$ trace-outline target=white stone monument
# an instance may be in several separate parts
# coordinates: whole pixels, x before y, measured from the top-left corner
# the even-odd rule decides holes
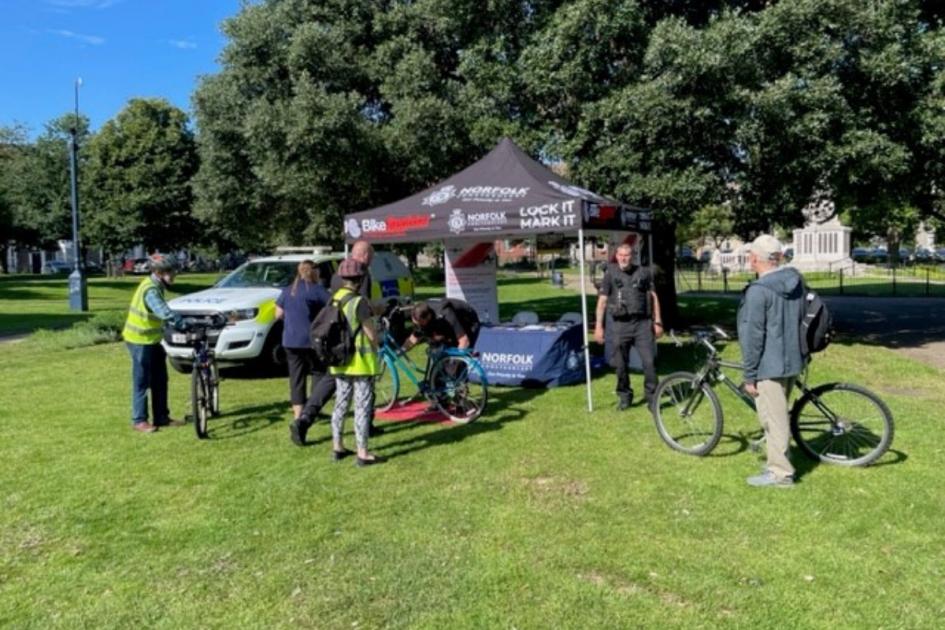
[[[834,203],[828,198],[822,197],[811,202],[803,211],[807,221],[804,228],[793,231],[793,241],[794,255],[791,265],[802,271],[834,271],[851,268],[854,264],[850,257],[852,228],[841,225]]]

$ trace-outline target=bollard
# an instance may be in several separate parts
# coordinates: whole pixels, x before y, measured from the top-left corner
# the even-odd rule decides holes
[[[725,268],[722,269],[723,283],[723,293],[727,293],[728,291],[728,270]]]
[[[839,293],[842,295],[844,291],[843,278],[843,268],[839,269]]]

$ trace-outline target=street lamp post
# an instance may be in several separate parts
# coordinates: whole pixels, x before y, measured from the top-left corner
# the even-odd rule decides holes
[[[78,96],[81,79],[77,79],[75,83],[75,115],[74,124],[70,130],[70,140],[69,144],[70,154],[71,195],[74,269],[69,278],[69,302],[70,310],[83,312],[88,311],[88,301],[87,286],[81,252],[79,229],[78,167],[78,129],[79,125]]]

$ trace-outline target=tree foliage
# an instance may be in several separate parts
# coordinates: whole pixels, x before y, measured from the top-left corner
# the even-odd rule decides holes
[[[28,142],[26,130],[21,127],[7,128],[3,142],[3,172],[0,176],[0,187],[10,224],[6,237],[15,240],[19,245],[55,248],[58,239],[71,239],[71,189],[69,170],[69,146],[70,130],[77,126],[78,145],[81,149],[89,135],[88,119],[82,116],[77,119],[74,114],[66,114],[47,123],[42,134],[32,143]],[[80,149],[79,156],[80,171],[84,166],[84,154]]]
[[[84,188],[87,192],[83,206],[83,228],[88,244],[98,246],[111,253],[122,252],[137,244],[144,244],[148,250],[169,250],[200,242],[192,212],[191,180],[197,169],[196,145],[185,113],[162,99],[132,99],[116,117],[105,124],[90,142]]]

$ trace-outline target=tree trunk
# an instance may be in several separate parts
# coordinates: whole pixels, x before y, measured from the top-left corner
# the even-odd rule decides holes
[[[652,262],[655,268],[655,289],[660,303],[662,320],[666,329],[677,326],[680,320],[675,283],[675,225],[659,222],[654,222]]]
[[[889,267],[897,267],[899,263],[899,251],[901,239],[898,229],[890,228],[887,232],[887,247],[888,263]]]

